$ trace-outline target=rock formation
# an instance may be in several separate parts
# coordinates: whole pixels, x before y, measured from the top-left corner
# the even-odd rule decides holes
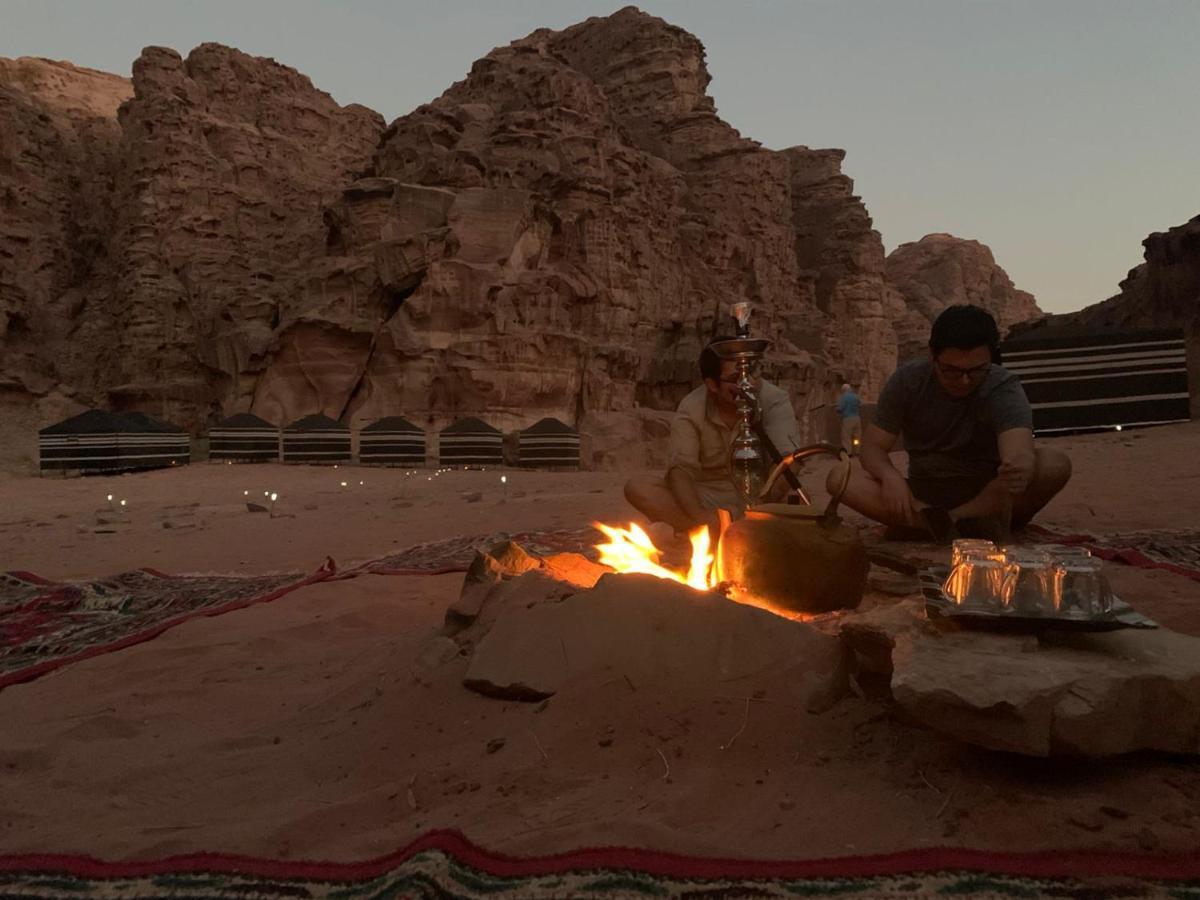
[[[114,209],[111,185],[119,168],[117,107],[133,93],[129,79],[43,59],[21,58],[14,60],[0,59],[0,419],[9,435],[21,436],[16,455],[27,457],[36,451],[36,429],[80,409],[74,394],[88,387],[94,348],[80,330],[82,318],[102,301],[95,289],[96,273],[103,270]]]
[[[1119,286],[1119,293],[1102,302],[1087,307],[1076,313],[1052,316],[1020,331],[1031,337],[1057,329],[1120,329],[1124,330],[1182,328],[1188,343],[1188,374],[1192,418],[1200,417],[1200,215],[1183,224],[1148,236],[1143,242],[1144,262],[1131,270]]]
[[[996,317],[1002,336],[1016,323],[1040,317],[1042,313],[1032,295],[1015,287],[1006,273],[996,262],[990,249],[978,241],[961,239],[948,234],[930,234],[915,242],[900,244],[886,259],[887,278],[901,294],[907,311],[896,327],[901,356],[905,359],[922,352],[927,345],[930,325],[939,313],[951,304],[968,303],[984,307]]]
[[[199,430],[222,415],[248,410],[278,424],[320,412],[355,427],[393,413],[434,428],[471,414],[509,430],[551,415],[581,428],[586,466],[654,462],[675,403],[694,383],[699,347],[726,326],[728,305],[740,299],[756,304],[755,331],[774,340],[766,375],[788,386],[807,434],[816,437],[837,384],[849,377],[874,394],[896,362],[896,322],[905,318],[905,300],[887,281],[881,240],[842,166],[842,150],[765,150],[719,119],[709,94],[703,47],[694,36],[632,8],[557,32],[542,30],[491,52],[440,97],[389,125],[359,105],[340,106],[291,68],[214,44],[200,45],[184,59],[171,49],[147,48],[133,66],[132,92],[127,81],[56,64],[57,94],[29,89],[22,61],[0,68],[0,121],[17,137],[0,144],[0,202],[21,208],[0,226],[0,333],[4,342],[3,401],[28,415],[31,457],[33,429],[85,404],[142,409]],[[936,285],[921,294],[922,310],[974,295],[974,287],[939,298]],[[99,98],[69,106],[63,98]]]

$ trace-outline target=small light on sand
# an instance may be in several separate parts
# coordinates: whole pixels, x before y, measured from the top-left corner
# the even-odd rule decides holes
[[[507,475],[501,475],[500,480],[502,485],[503,493],[503,498],[506,502],[507,498]]]
[[[127,502],[126,499],[121,499],[120,501],[120,505],[123,509],[125,507]]]
[[[112,494],[108,494],[107,497],[107,501],[111,503],[112,502],[114,498]]]
[[[268,490],[264,490],[263,494],[265,498],[266,497],[269,497],[271,492]]]
[[[243,491],[244,495],[244,496],[248,497],[249,493],[249,491],[248,489]]]
[[[1122,426],[1120,425],[1116,425],[1115,428],[1115,430],[1119,432],[1122,430]]]
[[[506,475],[501,475],[501,480],[502,484],[506,484],[507,483],[507,479]]]
[[[348,483],[345,481],[341,481],[340,484],[341,487],[344,488],[348,486]]]
[[[270,504],[269,514],[273,519],[274,515],[275,502],[278,498],[278,494],[275,492],[271,492],[269,496]]]
[[[359,483],[360,486],[362,486],[366,483],[362,480],[360,480]]]
[[[335,469],[339,468],[338,464],[334,464],[333,468]]]
[[[270,499],[273,504],[277,499],[278,497],[278,494],[274,492],[273,491],[270,495]]]

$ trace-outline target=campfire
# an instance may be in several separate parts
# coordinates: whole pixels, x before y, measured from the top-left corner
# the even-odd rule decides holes
[[[601,563],[620,573],[648,574],[680,583],[701,591],[712,590],[719,584],[714,572],[715,564],[709,531],[704,525],[688,533],[691,546],[690,562],[686,572],[666,567],[661,562],[662,553],[642,528],[631,522],[628,528],[614,527],[597,522],[593,525],[609,538],[608,542],[597,545]]]

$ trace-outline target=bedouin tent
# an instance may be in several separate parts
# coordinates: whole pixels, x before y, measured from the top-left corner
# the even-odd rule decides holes
[[[349,428],[321,414],[314,414],[302,418],[285,427],[282,433],[282,460],[286,463],[306,463],[327,464],[349,462],[351,458],[351,434]]]
[[[503,464],[503,435],[499,430],[477,418],[472,417],[458,420],[441,431],[438,440],[438,454],[439,466],[499,466]]]
[[[1032,407],[1034,432],[1044,434],[1115,428],[1119,426],[1160,424],[1189,420],[1190,414],[1185,341],[1181,330],[1133,331],[1046,328],[1034,329],[1000,345],[1004,367],[1018,376]]]
[[[246,462],[265,462],[278,461],[280,454],[280,432],[278,428],[265,420],[250,413],[239,413],[223,419],[209,430],[209,456],[211,460]]]
[[[92,409],[40,430],[39,435],[40,470],[79,471],[83,473],[102,473],[166,467],[190,463],[190,439],[186,430],[159,420],[144,413],[121,413]]]
[[[399,415],[381,419],[362,429],[359,435],[359,462],[363,464],[381,464],[385,465],[423,467],[426,461],[426,436],[424,430]]]
[[[523,467],[579,468],[580,463],[580,437],[578,431],[558,419],[547,417],[518,433],[518,464]]]

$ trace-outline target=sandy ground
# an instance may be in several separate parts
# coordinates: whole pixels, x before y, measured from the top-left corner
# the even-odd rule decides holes
[[[465,660],[426,673],[414,662],[461,586],[461,575],[371,576],[310,586],[272,603],[182,625],[147,643],[96,658],[0,692],[0,852],[80,852],[105,858],[148,857],[203,850],[287,858],[358,859],[385,854],[427,829],[452,826],[491,848],[517,853],[545,853],[583,846],[623,844],[722,856],[799,858],[946,845],[1015,850],[1054,847],[1191,850],[1200,845],[1200,762],[1148,754],[1100,762],[1026,760],[972,750],[906,722],[893,710],[853,696],[818,716],[789,706],[785,686],[767,676],[756,687],[763,699],[664,690],[600,678],[575,683],[542,706],[485,699],[461,687]],[[405,475],[388,469],[200,465],[133,476],[0,480],[0,568],[78,579],[148,565],[170,572],[311,570],[331,555],[343,566],[422,541],[464,534],[629,520],[617,473],[509,473],[506,499],[496,472]],[[1100,531],[1196,526],[1200,521],[1200,422],[1181,426],[1054,441],[1075,460],[1076,477],[1039,521],[1059,528]],[[1200,584],[1166,573],[1108,566],[1118,593],[1167,626],[1200,636]],[[94,533],[108,493],[127,500],[128,521]],[[280,493],[274,518],[245,511],[246,491]]]

